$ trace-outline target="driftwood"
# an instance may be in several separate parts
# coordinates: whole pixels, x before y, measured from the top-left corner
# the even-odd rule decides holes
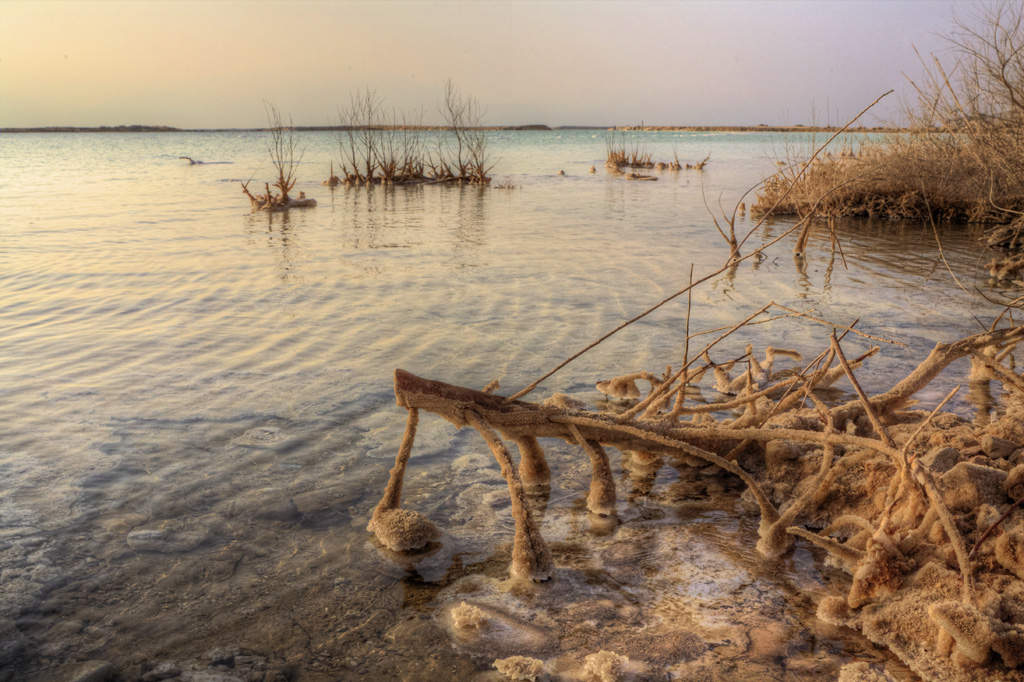
[[[248,188],[248,183],[242,183],[242,191],[249,198],[252,210],[265,210],[270,211],[294,208],[313,207],[317,205],[316,200],[305,196],[305,192],[300,192],[297,198],[290,197],[288,193],[294,186],[294,180],[289,184],[283,185],[284,189],[281,193],[275,194],[271,191],[269,184],[265,183],[265,194],[253,195]],[[275,182],[275,187],[282,186]]]
[[[403,370],[396,370],[394,389],[398,405],[416,413],[421,410],[436,414],[459,428],[470,426],[481,432],[500,464],[514,501],[520,497],[523,486],[547,483],[551,474],[538,438],[556,438],[581,447],[592,460],[593,474],[587,507],[594,513],[614,515],[615,488],[604,447],[668,457],[703,460],[739,477],[747,485],[761,512],[759,551],[768,558],[778,557],[789,549],[794,534],[807,536],[803,530],[790,528],[800,513],[827,492],[836,449],[874,452],[890,461],[896,470],[888,507],[891,514],[896,497],[920,486],[922,513],[928,509],[923,500],[927,496],[949,533],[963,564],[966,554],[933,488],[929,475],[914,465],[912,482],[907,447],[899,448],[886,431],[885,423],[893,421],[895,412],[953,361],[985,348],[1004,348],[1024,340],[1024,327],[1012,327],[973,336],[952,344],[940,344],[919,367],[891,390],[872,399],[864,394],[835,336],[827,358],[839,358],[840,366],[832,369],[825,362],[805,379],[787,377],[757,392],[750,383],[742,395],[727,403],[686,409],[676,406],[671,412],[629,417],[568,406],[565,401],[553,400],[538,404],[421,378]],[[753,444],[765,444],[777,440],[823,448],[822,465],[807,493],[789,503],[782,515],[753,475],[736,461],[738,452]],[[543,580],[550,576],[549,558],[525,504],[515,505],[517,547],[524,558],[515,565],[513,573]],[[823,380],[839,371],[848,374],[859,392],[859,400],[828,409],[814,398],[812,390]],[[636,378],[645,378],[652,384],[648,400],[657,393],[672,395],[670,384],[681,375],[663,380],[643,371],[598,384],[604,390],[618,383],[622,395],[634,395]],[[787,428],[780,415],[811,399],[822,423],[816,428]],[[402,475],[416,425],[411,421],[412,436],[408,431],[382,508],[397,509],[394,475]],[[708,411],[745,408],[742,416],[727,422],[679,422],[679,417],[689,412],[709,420]],[[515,442],[521,454],[519,469],[515,472],[501,438]],[[875,433],[861,437],[847,430],[863,414]],[[788,390],[774,404],[768,396],[778,393],[777,386]],[[1011,371],[1004,381],[1011,387],[1019,378]],[[842,559],[849,559],[851,552],[836,552]],[[763,366],[753,357],[748,366]]]
[[[592,411],[570,396],[555,394],[541,404],[497,395],[494,382],[482,391],[422,378],[398,368],[393,377],[397,404],[409,410],[406,431],[385,493],[368,526],[385,546],[397,551],[415,551],[441,538],[439,529],[419,513],[399,507],[402,480],[413,446],[420,412],[431,412],[460,428],[468,426],[479,432],[498,462],[509,489],[515,526],[510,573],[515,578],[543,581],[554,577],[557,568],[529,504],[527,489],[549,484],[551,471],[539,439],[556,438],[579,447],[592,463],[592,475],[586,505],[591,513],[615,519],[617,495],[606,447],[616,448],[644,461],[670,457],[689,467],[703,461],[741,479],[761,512],[756,550],[769,561],[785,555],[798,537],[825,551],[852,575],[847,596],[827,598],[818,606],[820,619],[861,629],[876,642],[888,646],[927,680],[999,679],[1005,668],[963,669],[957,661],[986,662],[994,651],[1009,669],[1024,661],[1024,627],[990,610],[994,584],[1024,577],[1024,522],[999,529],[1021,502],[997,505],[985,518],[999,518],[979,531],[970,531],[974,510],[964,511],[956,476],[976,470],[987,476],[1006,475],[963,454],[955,471],[935,470],[922,459],[942,433],[931,424],[956,389],[930,414],[898,412],[954,360],[971,356],[1022,405],[1017,414],[1024,414],[1024,378],[1013,369],[1007,350],[1024,340],[1024,326],[1011,326],[937,346],[923,363],[890,390],[868,397],[853,373],[866,356],[847,361],[839,338],[832,334],[829,348],[799,371],[771,375],[772,350],[762,362],[747,348],[747,383],[724,403],[685,405],[687,384],[698,382],[712,365],[706,349],[697,355],[706,364],[660,375],[639,371],[598,383],[609,398],[635,401],[626,412]],[[814,394],[815,389],[843,374],[852,380],[858,399],[829,407]],[[907,635],[923,628],[936,634],[939,649]],[[1019,470],[1004,484],[1008,496],[1024,476]],[[514,441],[520,454],[517,467],[506,444]],[[646,396],[638,395],[637,379],[650,383]],[[981,544],[998,530],[997,541]],[[1024,583],[1011,589],[1024,596]],[[731,410],[735,418],[714,418]],[[987,551],[983,563],[974,555]]]

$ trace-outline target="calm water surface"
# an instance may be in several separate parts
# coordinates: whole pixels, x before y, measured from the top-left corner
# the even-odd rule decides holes
[[[511,589],[505,584],[511,529],[507,490],[481,439],[424,414],[406,485],[405,504],[432,517],[447,532],[440,546],[414,563],[382,552],[365,529],[400,441],[405,417],[390,391],[394,368],[477,388],[499,378],[506,394],[518,389],[606,331],[686,285],[692,263],[698,276],[716,269],[728,255],[703,204],[731,209],[744,191],[773,170],[771,154],[787,141],[760,134],[648,133],[655,159],[696,161],[712,154],[706,172],[661,173],[660,182],[631,183],[605,172],[603,132],[494,133],[495,181],[511,175],[516,190],[446,186],[330,190],[321,186],[336,145],[333,134],[308,134],[297,189],[318,200],[318,208],[273,215],[251,214],[237,180],[271,180],[260,134],[4,135],[0,141],[0,628],[0,679],[53,679],[62,663],[106,659],[126,678],[158,659],[190,661],[221,645],[288,662],[297,679],[462,679],[485,673],[494,657],[531,652],[560,672],[603,647],[649,662],[652,679],[689,675],[704,651],[730,663],[732,678],[814,679],[855,658],[884,658],[855,636],[831,630],[813,618],[814,600],[833,578],[805,548],[775,566],[763,566],[753,550],[754,518],[733,492],[674,465],[644,472],[616,453],[622,525],[606,529],[584,509],[590,466],[563,442],[548,450],[556,478],[549,498],[535,501],[560,569],[553,586]],[[925,225],[857,222],[841,226],[846,265],[817,237],[806,262],[794,262],[787,239],[759,263],[747,262],[694,292],[691,326],[697,329],[733,324],[771,300],[903,342],[871,360],[861,379],[868,391],[884,390],[919,362],[935,343],[975,332],[999,310],[953,285]],[[669,305],[610,339],[548,380],[531,398],[562,391],[596,404],[595,380],[642,369],[657,372],[681,359],[686,301]],[[731,340],[713,358],[736,357],[747,342],[793,348],[813,357],[828,344],[826,327],[788,319]],[[468,598],[507,618],[509,637],[463,641],[446,633],[446,606]],[[984,287],[977,234],[943,232],[945,255],[967,286]],[[919,396],[929,406],[963,378],[961,367]],[[673,637],[703,642],[704,649],[652,650]],[[750,238],[758,246],[790,226],[778,220]],[[954,409],[973,417],[976,406],[962,398]]]

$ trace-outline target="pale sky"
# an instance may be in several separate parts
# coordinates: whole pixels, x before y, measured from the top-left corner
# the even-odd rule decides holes
[[[0,127],[131,125],[165,125],[184,128],[255,127],[266,125],[263,100],[274,103],[298,125],[330,125],[353,90],[371,87],[393,108],[426,108],[428,124],[440,122],[435,112],[444,79],[450,78],[487,108],[487,124],[610,125],[734,125],[827,123],[852,116],[886,90],[897,89],[865,124],[874,126],[895,115],[898,96],[911,90],[903,73],[915,78],[922,71],[914,47],[924,55],[944,49],[937,34],[950,31],[952,14],[970,15],[972,5],[944,0],[879,1],[863,0],[668,2],[466,2],[208,1],[201,2],[0,0]]]

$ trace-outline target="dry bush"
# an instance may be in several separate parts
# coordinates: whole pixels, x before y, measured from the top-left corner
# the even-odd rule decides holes
[[[385,184],[415,184],[429,182],[465,182],[471,184],[489,184],[491,167],[487,150],[487,133],[480,127],[483,113],[476,99],[462,97],[458,88],[450,80],[445,82],[445,99],[438,109],[445,121],[444,129],[430,141],[423,125],[423,110],[389,111],[375,91],[369,89],[351,95],[349,106],[338,111],[338,144],[343,176],[338,182],[347,186]]]
[[[339,124],[338,143],[344,177],[343,184],[352,185],[385,184],[400,184],[425,181],[424,167],[427,155],[423,142],[422,111],[402,112],[386,109],[382,99],[370,88],[351,95],[349,107],[339,110]]]
[[[654,162],[652,153],[647,150],[646,141],[642,138],[643,130],[642,126],[639,130],[629,129],[623,130],[613,129],[606,132],[606,148],[607,152],[605,166],[610,169],[621,172],[623,168],[655,169],[660,171],[665,170],[681,171],[684,166],[679,160],[677,150],[673,147],[673,160],[668,162]],[[690,169],[702,170],[711,157],[709,155],[701,161],[693,164],[686,163],[685,168]]]
[[[652,154],[647,151],[646,142],[632,130],[628,136],[626,131],[611,130],[606,135],[606,145],[607,151],[606,166],[619,169],[626,167],[631,168],[653,168],[655,164],[652,160]]]
[[[438,137],[437,148],[439,165],[445,176],[472,184],[489,184],[491,180],[488,174],[492,168],[487,150],[487,132],[481,128],[485,112],[476,99],[471,97],[464,98],[460,90],[449,78],[445,83],[444,101],[437,107],[445,123],[448,136]]]
[[[846,153],[817,160],[809,166],[792,164],[766,183],[753,209],[756,213],[790,214],[832,216],[879,216],[897,218],[935,217],[947,219],[1006,224],[1024,212],[1024,5],[1008,2],[996,5],[979,5],[970,18],[955,18],[956,29],[946,37],[954,57],[953,65],[947,68],[937,57],[925,62],[923,79],[913,83],[917,99],[903,106],[909,132],[892,134],[855,156]]]

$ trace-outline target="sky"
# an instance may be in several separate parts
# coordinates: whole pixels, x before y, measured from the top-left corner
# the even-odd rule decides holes
[[[844,122],[889,89],[897,90],[867,115],[865,126],[897,121],[900,97],[912,90],[908,80],[923,72],[917,53],[942,56],[954,14],[969,16],[972,5],[948,0],[792,0],[557,2],[530,1],[263,1],[229,0],[181,1],[0,0],[0,127],[132,125],[164,125],[183,128],[241,128],[266,126],[264,100],[274,104],[298,125],[331,125],[354,91],[370,88],[395,110],[424,109],[426,124],[440,123],[436,107],[448,78],[486,109],[484,124],[495,125],[805,125]]]

